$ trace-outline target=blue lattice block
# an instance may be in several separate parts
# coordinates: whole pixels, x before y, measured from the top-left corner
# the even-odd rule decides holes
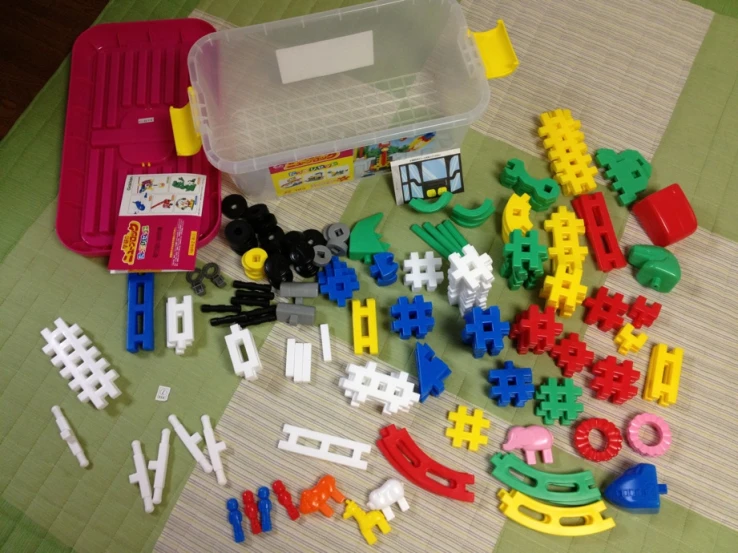
[[[391,307],[390,313],[394,320],[391,322],[391,330],[398,333],[403,340],[408,339],[412,336],[419,338],[423,338],[433,329],[435,321],[432,315],[432,303],[425,301],[422,295],[415,295],[411,303],[407,297],[400,297],[395,305]]]
[[[462,332],[462,341],[466,344],[471,345],[474,358],[481,358],[486,353],[493,356],[499,354],[504,346],[503,339],[508,335],[510,328],[509,321],[501,322],[499,308],[494,306],[484,309],[475,306],[463,316],[466,324]]]
[[[489,393],[489,397],[496,402],[498,406],[503,407],[512,404],[513,407],[523,407],[528,401],[533,399],[535,391],[535,387],[532,383],[532,368],[516,368],[511,361],[506,361],[503,365],[503,369],[494,369],[489,371],[488,376],[488,380],[491,385]]]
[[[346,263],[340,260],[339,256],[333,256],[329,264],[325,266],[323,270],[317,274],[320,293],[328,296],[329,300],[336,302],[339,307],[345,307],[348,300],[353,298],[353,291],[358,291],[360,286],[354,269],[348,267]]]

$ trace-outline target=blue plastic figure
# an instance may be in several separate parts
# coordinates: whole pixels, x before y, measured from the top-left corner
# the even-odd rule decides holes
[[[488,376],[488,380],[491,384],[489,395],[490,398],[496,401],[498,406],[503,407],[508,406],[511,402],[513,407],[523,407],[528,401],[533,399],[535,391],[535,387],[532,383],[532,368],[516,368],[511,361],[506,361],[503,365],[503,369],[494,369],[489,371]]]
[[[445,389],[444,381],[452,372],[446,363],[436,356],[432,348],[428,345],[417,341],[415,351],[415,356],[419,385],[420,403],[424,402],[430,394],[437,398]]]
[[[242,527],[242,515],[239,509],[239,504],[236,498],[229,498],[226,504],[228,511],[228,522],[233,526],[234,542],[239,543],[243,542],[246,539]]]
[[[481,358],[487,353],[492,356],[498,355],[504,347],[503,339],[509,334],[510,328],[509,322],[501,320],[500,309],[496,306],[492,306],[486,309],[479,307],[474,307],[463,316],[466,324],[462,332],[462,341],[466,344],[472,345],[472,353],[475,358]]]
[[[435,321],[432,315],[432,303],[425,301],[422,295],[416,295],[410,303],[407,297],[399,297],[397,302],[390,310],[391,317],[394,319],[391,323],[391,331],[399,333],[400,338],[404,340],[408,339],[413,335],[418,338],[423,338],[433,329]]]
[[[397,281],[398,276],[399,264],[394,261],[394,255],[390,252],[381,252],[373,255],[373,262],[370,266],[370,274],[375,280],[378,286],[387,286],[392,284]]]
[[[141,349],[149,351],[154,350],[154,273],[128,273],[128,307],[126,349],[132,353],[136,353]]]
[[[606,488],[603,495],[607,501],[624,510],[639,514],[657,514],[660,509],[660,495],[668,493],[667,485],[658,483],[656,467],[652,464],[646,463],[640,463],[628,469]]]
[[[353,298],[353,292],[359,290],[359,282],[354,269],[348,267],[346,263],[340,260],[339,256],[333,256],[329,264],[324,267],[317,275],[317,279],[319,284],[320,293],[328,296],[329,300],[336,302],[339,307],[345,307],[347,300]]]
[[[272,503],[269,499],[270,492],[268,487],[260,487],[257,492],[259,497],[258,506],[258,511],[259,511],[261,527],[263,532],[269,532],[272,528],[270,516],[270,512],[272,507]]]

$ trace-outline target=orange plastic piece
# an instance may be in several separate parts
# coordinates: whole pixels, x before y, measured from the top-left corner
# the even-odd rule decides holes
[[[326,517],[331,517],[334,512],[328,504],[329,498],[339,503],[343,503],[345,499],[344,495],[339,492],[336,486],[336,482],[334,477],[330,475],[326,475],[312,488],[304,490],[301,495],[299,511],[303,514],[310,514],[319,511]]]

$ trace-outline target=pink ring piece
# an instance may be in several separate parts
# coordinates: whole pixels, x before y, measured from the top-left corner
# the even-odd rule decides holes
[[[651,414],[643,413],[633,418],[629,424],[627,430],[626,437],[629,444],[634,450],[644,456],[650,457],[654,457],[662,455],[668,450],[671,444],[672,436],[669,425],[661,417]],[[650,425],[658,432],[658,440],[656,444],[652,445],[646,445],[641,439],[639,434],[640,430],[645,425]]]

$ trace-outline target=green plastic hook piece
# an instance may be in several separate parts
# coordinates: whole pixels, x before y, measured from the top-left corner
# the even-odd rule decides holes
[[[467,228],[474,228],[480,226],[490,216],[494,213],[495,209],[494,205],[491,199],[487,198],[480,206],[474,209],[469,209],[457,204],[453,209],[451,215],[451,219],[460,226]]]
[[[446,207],[451,201],[453,197],[453,193],[449,192],[444,192],[437,200],[431,201],[418,198],[413,198],[408,205],[416,212],[427,214],[437,212]]]
[[[370,263],[373,254],[388,251],[391,246],[387,243],[381,242],[380,239],[381,234],[375,231],[375,227],[379,224],[383,216],[382,212],[373,215],[356,222],[351,232],[349,240],[349,258],[353,260],[362,260],[366,263]]]
[[[636,280],[642,285],[664,293],[671,291],[681,279],[681,269],[678,261],[672,252],[660,246],[648,245],[636,245],[629,248],[628,262],[639,270],[636,273]]]
[[[533,177],[528,173],[522,160],[513,158],[508,161],[499,178],[500,182],[504,187],[513,189],[516,194],[521,196],[527,193],[530,197],[530,204],[533,210],[538,212],[547,210],[554,204],[559,195],[560,187],[556,181],[550,178],[537,179]]]

